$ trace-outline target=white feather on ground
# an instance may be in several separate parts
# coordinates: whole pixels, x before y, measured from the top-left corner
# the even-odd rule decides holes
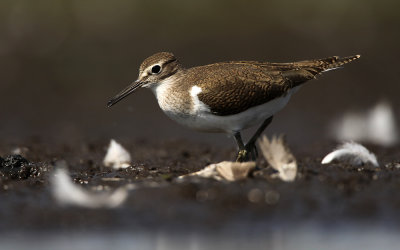
[[[391,106],[385,102],[381,102],[365,114],[359,113],[347,113],[332,126],[332,133],[334,134],[335,138],[341,141],[361,141],[368,142],[384,146],[391,146],[395,144],[399,141],[399,134],[397,130],[396,120]]]
[[[335,150],[324,157],[321,163],[326,164],[330,163],[335,160],[342,162],[346,162],[354,166],[358,166],[369,163],[377,167],[379,166],[376,156],[363,146],[360,144],[353,142],[346,142],[340,146]]]
[[[259,143],[259,145],[265,158],[268,162],[274,169],[278,171],[278,174],[274,176],[278,177],[284,181],[290,182],[295,180],[297,173],[297,163],[295,158],[290,151],[286,144],[282,135],[278,137],[273,136],[270,142],[266,136],[262,137]]]
[[[248,177],[250,171],[255,168],[255,162],[236,162],[224,161],[219,163],[213,164],[207,166],[203,169],[199,171],[186,175],[178,177],[181,179],[190,176],[196,176],[206,178],[212,178],[219,181],[235,181],[244,179]]]
[[[103,164],[108,167],[111,167],[115,169],[127,168],[127,167],[131,166],[131,157],[128,151],[124,148],[118,143],[114,140],[112,139],[110,142],[106,155],[103,161]]]
[[[58,162],[55,167],[54,175],[51,178],[52,195],[57,202],[61,205],[70,205],[77,206],[94,209],[99,208],[114,208],[119,206],[125,201],[128,196],[128,191],[126,187],[119,188],[112,192],[106,191],[92,191],[86,190],[79,185],[74,183],[73,182],[66,167],[66,162]]]

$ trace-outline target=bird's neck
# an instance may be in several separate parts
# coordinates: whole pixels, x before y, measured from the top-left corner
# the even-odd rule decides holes
[[[169,77],[162,80],[158,83],[151,86],[151,89],[155,96],[156,96],[157,100],[164,99],[166,96],[171,94],[172,93],[170,89],[173,88],[176,83],[177,80],[174,73],[174,75],[169,76]]]
[[[161,109],[169,115],[172,113],[186,113],[190,112],[191,102],[191,98],[189,92],[186,87],[184,76],[178,73],[164,79],[157,84],[151,87],[151,89],[157,99],[159,105]]]

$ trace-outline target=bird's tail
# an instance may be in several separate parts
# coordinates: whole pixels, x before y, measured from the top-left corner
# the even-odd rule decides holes
[[[355,55],[353,56],[352,56],[340,58],[336,56],[331,57],[314,61],[314,62],[318,64],[314,66],[319,67],[323,70],[320,72],[324,72],[332,70],[339,68],[345,64],[349,63],[361,57],[359,56],[361,55]]]
[[[333,70],[339,68],[344,65],[357,59],[361,56],[359,55],[352,56],[340,58],[336,56],[331,57],[322,59],[301,61],[296,62],[289,64],[292,69],[281,72],[287,79],[291,80],[293,84],[292,87],[294,87],[303,83],[308,80],[314,79],[317,75],[327,71]]]

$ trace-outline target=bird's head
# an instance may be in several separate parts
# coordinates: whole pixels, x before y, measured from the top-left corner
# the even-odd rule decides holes
[[[132,83],[109,101],[106,106],[110,107],[118,102],[139,88],[144,87],[148,88],[152,88],[160,84],[165,80],[170,77],[174,75],[181,67],[175,56],[171,53],[167,52],[161,52],[153,55],[145,59],[142,63],[139,69],[139,75],[136,81]]]

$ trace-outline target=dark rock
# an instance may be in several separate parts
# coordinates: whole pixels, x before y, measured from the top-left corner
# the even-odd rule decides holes
[[[35,176],[39,175],[40,169],[26,159],[20,155],[9,155],[4,159],[0,158],[0,177],[2,177],[6,179],[26,179],[32,176]]]
[[[20,155],[9,155],[4,159],[2,163],[2,167],[6,167],[17,168],[21,167],[24,165],[30,164],[29,163],[29,161]]]

